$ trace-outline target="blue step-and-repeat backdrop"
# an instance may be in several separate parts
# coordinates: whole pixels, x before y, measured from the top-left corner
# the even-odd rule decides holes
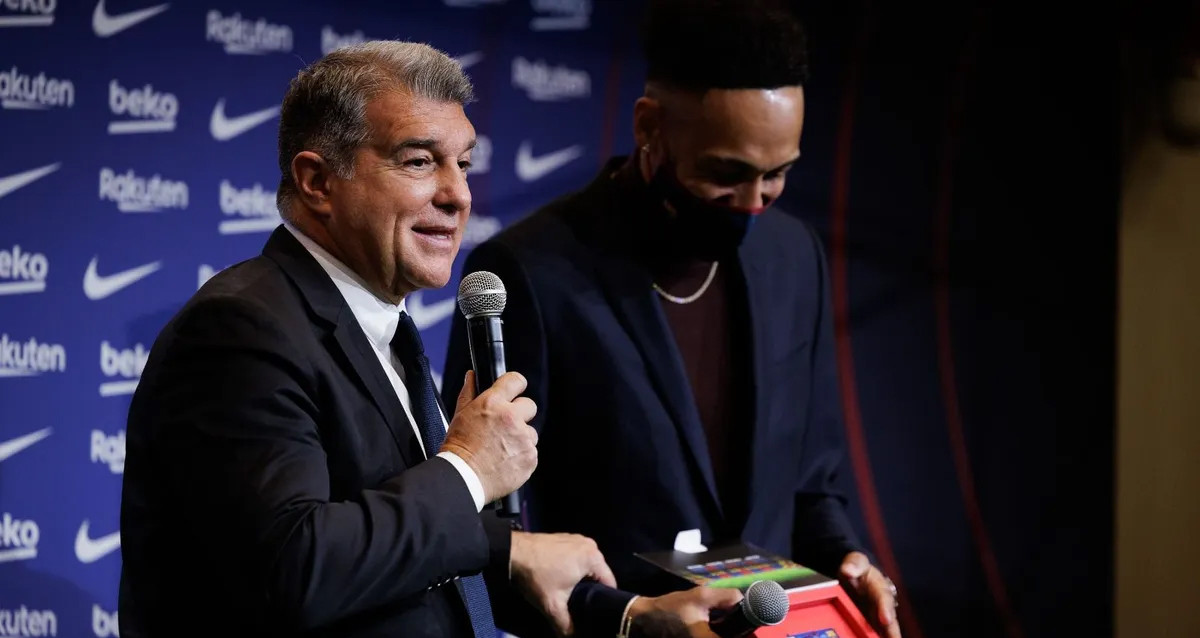
[[[401,2],[294,2],[239,0],[158,3],[143,0],[0,0],[0,352],[0,635],[115,636],[120,555],[119,510],[128,405],[157,332],[176,309],[214,272],[256,254],[280,220],[275,205],[277,112],[288,82],[301,67],[337,47],[379,37],[425,41],[459,59],[475,83],[478,101],[467,109],[480,136],[470,180],[475,203],[463,248],[464,252],[534,205],[587,182],[617,139],[629,139],[628,109],[640,84],[635,58],[613,55],[614,36],[631,23],[629,2],[594,6],[590,0],[405,0]],[[443,351],[455,305],[451,288],[410,297],[408,304],[433,353]],[[220,516],[213,515],[212,535],[222,534]]]

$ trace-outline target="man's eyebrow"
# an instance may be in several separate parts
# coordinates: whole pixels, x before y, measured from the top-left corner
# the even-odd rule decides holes
[[[440,150],[441,144],[438,140],[430,138],[408,138],[394,145],[391,150],[391,154],[395,155],[405,150],[414,149],[427,150],[432,152],[436,152]],[[477,140],[473,137],[470,141],[466,150],[471,150],[475,148],[477,144]]]
[[[728,169],[743,173],[758,173],[765,174],[777,172],[787,167],[796,162],[799,158],[799,152],[793,158],[773,168],[763,169],[755,165],[740,159],[731,157],[715,156],[705,156],[700,158],[699,162],[706,167]]]

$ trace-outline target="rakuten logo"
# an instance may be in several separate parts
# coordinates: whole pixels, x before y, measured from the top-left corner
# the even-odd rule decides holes
[[[6,512],[0,519],[0,563],[32,559],[37,557],[37,547],[40,536],[39,526],[33,520],[22,520],[14,518],[11,514]]]
[[[121,175],[109,167],[99,169],[99,199],[116,203],[119,211],[128,213],[159,212],[164,209],[187,209],[189,193],[187,183],[164,179],[157,173],[148,178],[136,175],[131,168]]]
[[[15,65],[10,70],[0,72],[0,107],[5,109],[42,110],[53,107],[73,107],[76,88],[70,80],[50,78],[43,72],[39,72],[35,77],[20,72]]]
[[[338,34],[330,25],[324,25],[321,31],[321,50],[323,55],[344,47],[357,45],[375,39],[365,36],[361,30],[357,30],[351,33],[345,34]]]
[[[470,175],[487,173],[490,169],[491,160],[493,153],[493,147],[489,137],[485,135],[477,135],[476,145],[471,154],[471,165],[467,172]]]
[[[31,610],[22,605],[18,610],[0,609],[0,636],[42,637],[47,636],[57,636],[57,618],[54,612],[50,610]]]
[[[49,372],[65,372],[66,355],[65,348],[58,344],[39,343],[34,337],[24,342],[13,340],[5,333],[0,335],[0,377],[33,376]]]
[[[56,0],[0,0],[0,9],[8,11],[0,11],[0,27],[32,27],[51,26],[54,22],[54,12],[57,4]]]
[[[535,31],[582,30],[590,27],[590,16],[592,12],[592,0],[532,0],[532,7],[535,12],[551,14],[534,17],[530,24],[530,28]]]
[[[178,99],[174,94],[155,91],[150,83],[139,89],[127,89],[121,86],[117,79],[112,79],[109,86],[109,107],[114,116],[125,116],[132,119],[111,121],[108,125],[109,135],[166,132],[175,130],[180,106]]]
[[[93,463],[98,463],[107,465],[113,474],[122,474],[126,455],[126,435],[124,430],[120,430],[115,436],[109,436],[99,430],[92,430],[91,435],[90,458]]]
[[[138,343],[131,349],[118,349],[113,347],[106,341],[102,341],[100,351],[100,366],[105,377],[114,378],[118,380],[101,383],[99,387],[99,393],[101,397],[106,397],[131,394],[135,391],[149,356],[148,352],[142,344]]]
[[[110,613],[106,612],[101,606],[93,604],[92,622],[93,632],[97,638],[119,638],[118,612],[114,611]]]
[[[219,233],[224,235],[271,231],[282,223],[276,203],[276,192],[264,189],[261,184],[255,183],[252,187],[243,189],[236,188],[227,180],[222,180],[220,184],[219,201],[220,209],[225,216],[234,218],[223,220],[219,226]]]
[[[512,70],[512,83],[514,87],[523,88],[532,101],[558,101],[575,98],[584,98],[590,95],[590,77],[587,72],[562,66],[552,67],[542,60],[531,62],[521,57],[513,59]]]
[[[224,17],[218,10],[209,10],[206,20],[206,40],[222,43],[227,54],[261,54],[273,52],[291,52],[293,45],[293,33],[291,27],[268,23],[263,17],[255,21],[243,19],[239,13]]]
[[[14,245],[11,250],[0,250],[0,295],[10,295],[30,293],[39,293],[45,291],[48,272],[48,258],[43,254],[35,252],[23,251],[19,245]]]

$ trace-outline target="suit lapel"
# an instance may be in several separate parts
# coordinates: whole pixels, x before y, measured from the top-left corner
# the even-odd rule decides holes
[[[705,436],[680,353],[652,287],[650,277],[641,265],[624,255],[612,254],[604,257],[598,269],[598,277],[610,306],[641,354],[651,381],[672,419],[689,455],[693,470],[700,475],[708,501],[718,521],[723,517]]]
[[[285,227],[281,226],[275,230],[263,251],[264,255],[280,264],[285,274],[291,279],[314,313],[326,326],[332,328],[331,349],[342,354],[360,384],[364,388],[386,423],[407,466],[411,467],[423,459],[423,454],[413,455],[416,448],[416,437],[401,404],[376,355],[349,307],[329,276],[298,240]]]
[[[751,394],[752,441],[749,448],[750,458],[747,463],[749,474],[746,484],[747,494],[746,522],[750,517],[756,500],[753,495],[766,493],[767,484],[771,479],[772,466],[765,461],[772,456],[766,447],[768,422],[765,408],[766,394],[768,356],[766,339],[770,297],[768,286],[769,279],[765,264],[754,257],[763,251],[743,244],[738,253],[744,279],[747,302],[747,327],[750,333],[750,363],[749,367]]]

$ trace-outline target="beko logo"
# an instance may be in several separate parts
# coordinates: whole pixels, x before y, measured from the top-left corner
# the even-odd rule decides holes
[[[8,10],[0,13],[0,27],[34,27],[51,26],[54,22],[54,12],[57,4],[57,0],[0,0],[0,9]]]
[[[28,609],[23,605],[18,609],[0,609],[0,635],[5,636],[38,637],[57,636],[57,618],[54,612],[50,610],[38,610]]]
[[[99,393],[101,397],[107,397],[131,394],[136,390],[141,374],[147,362],[149,354],[142,344],[138,343],[131,349],[116,349],[106,341],[102,341],[100,351],[100,364],[102,372],[105,377],[118,379],[100,384]]]
[[[261,18],[255,21],[243,19],[239,12],[226,17],[216,10],[210,10],[206,17],[206,40],[222,43],[227,54],[250,54],[255,55],[273,52],[290,52],[293,46],[293,33],[291,28],[285,25],[272,24]]]
[[[93,463],[107,465],[113,474],[123,474],[124,465],[126,454],[126,435],[124,430],[120,430],[115,436],[110,436],[99,430],[92,430],[91,435],[90,458]]]
[[[37,557],[37,547],[40,536],[39,526],[33,520],[23,520],[15,518],[9,513],[5,512],[0,520],[0,563],[32,559]]]
[[[61,344],[40,343],[33,337],[24,342],[10,339],[6,332],[0,335],[0,377],[33,376],[48,372],[65,372],[66,354],[65,349]]]
[[[9,295],[29,293],[39,293],[45,291],[48,272],[48,259],[44,254],[21,249],[20,245],[14,245],[11,250],[0,250],[0,295]]]
[[[114,611],[110,613],[106,611],[98,605],[93,604],[92,622],[93,632],[97,638],[119,638],[118,612]]]
[[[472,214],[469,219],[463,233],[462,244],[465,246],[477,245],[486,241],[499,232],[501,228],[501,224],[499,220],[494,217]]]
[[[99,178],[99,197],[101,201],[110,201],[116,203],[119,211],[129,213],[158,212],[164,209],[187,209],[189,195],[188,186],[184,182],[164,179],[157,173],[150,177],[137,176],[131,168],[121,175],[111,168],[105,167],[100,169]]]
[[[592,0],[532,0],[532,7],[535,12],[550,14],[535,17],[531,20],[530,28],[535,31],[581,30],[589,28],[592,9]]]
[[[361,30],[357,30],[351,33],[345,34],[340,34],[335,31],[332,26],[324,25],[321,31],[321,51],[323,55],[344,47],[357,45],[375,39],[367,37]]]
[[[72,107],[75,99],[75,87],[70,80],[47,77],[44,72],[39,72],[35,77],[22,73],[15,65],[8,71],[0,71],[0,106],[5,109],[42,110],[52,107]]]
[[[276,204],[276,192],[266,189],[259,183],[255,183],[252,187],[241,189],[235,187],[227,180],[222,180],[220,184],[219,201],[220,209],[225,216],[233,218],[222,220],[219,226],[219,233],[224,235],[271,231],[282,222]]]
[[[589,97],[591,88],[590,77],[587,72],[562,66],[552,67],[542,60],[531,62],[522,57],[515,57],[512,66],[512,85],[524,89],[531,100],[538,101],[559,101],[568,99]]]
[[[114,116],[125,116],[130,119],[114,120],[107,125],[109,135],[167,132],[175,130],[180,106],[178,98],[174,94],[156,91],[149,83],[139,89],[126,89],[115,79],[111,79],[109,87],[109,106]]]

